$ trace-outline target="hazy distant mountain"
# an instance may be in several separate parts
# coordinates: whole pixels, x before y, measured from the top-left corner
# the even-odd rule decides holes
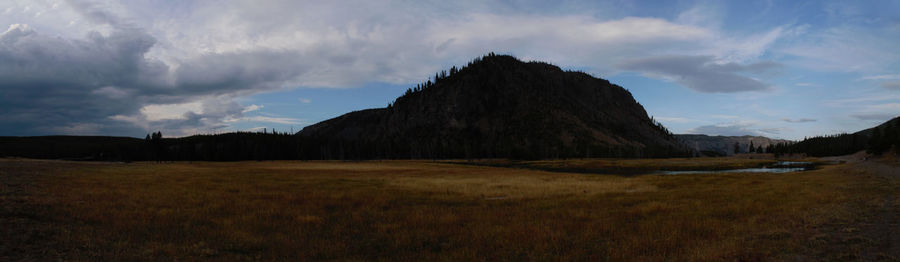
[[[643,107],[635,101],[630,92],[621,87],[581,72],[563,71],[559,67],[541,62],[523,62],[511,56],[489,55],[471,62],[468,66],[437,74],[434,83],[428,82],[410,90],[389,107],[353,112],[306,127],[299,134],[308,141],[320,141],[321,158],[349,158],[353,156],[364,158],[453,158],[476,157],[547,158],[564,157],[653,157],[687,155],[689,151],[662,126],[649,118]]]
[[[699,152],[715,152],[724,155],[733,155],[735,142],[739,144],[740,152],[745,153],[749,151],[749,147],[752,141],[754,147],[760,146],[764,149],[771,144],[784,143],[791,142],[787,140],[775,139],[759,136],[713,136],[698,134],[679,134],[675,136],[687,146]]]

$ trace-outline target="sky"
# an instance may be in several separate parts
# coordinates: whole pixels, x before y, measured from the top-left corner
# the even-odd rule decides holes
[[[167,137],[255,130],[299,131],[302,127],[355,110],[386,106],[407,89],[452,66],[459,66],[490,52],[513,55],[525,61],[545,61],[567,69],[583,71],[628,89],[653,117],[674,132],[720,135],[756,135],[795,140],[810,136],[858,131],[881,123],[900,114],[900,1],[363,1],[193,1],[159,0],[100,1],[0,0],[0,136],[57,135],[104,135],[140,137],[159,130]]]

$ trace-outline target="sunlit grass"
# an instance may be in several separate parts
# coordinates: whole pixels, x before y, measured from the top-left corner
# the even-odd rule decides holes
[[[792,254],[828,248],[809,244],[819,225],[856,219],[857,210],[877,204],[871,201],[893,192],[847,166],[827,166],[822,170],[783,174],[720,174],[669,176],[650,175],[629,177],[545,172],[530,170],[459,165],[419,161],[321,162],[154,163],[85,163],[9,160],[1,162],[4,178],[31,179],[36,186],[29,187],[29,201],[46,206],[55,243],[53,255],[76,260],[186,259],[190,260],[285,259],[498,260],[717,260],[787,258]],[[593,160],[610,161],[622,166],[649,164],[648,160]],[[688,160],[653,161],[678,165]]]

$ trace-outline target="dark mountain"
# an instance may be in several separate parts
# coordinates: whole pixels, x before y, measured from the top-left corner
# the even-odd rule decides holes
[[[635,101],[630,92],[621,87],[582,72],[564,71],[556,66],[541,62],[523,62],[512,56],[492,54],[475,60],[461,69],[454,68],[436,75],[434,79],[409,90],[388,107],[353,112],[306,127],[299,133],[306,141],[316,143],[320,158],[510,158],[605,157],[658,157],[690,155],[690,150],[681,145],[664,127],[650,118],[642,106]]]
[[[739,144],[740,153],[746,153],[750,151],[749,147],[751,143],[756,147],[766,148],[770,145],[781,143],[788,143],[791,141],[779,139],[775,139],[759,136],[713,136],[698,134],[677,134],[676,137],[690,148],[707,155],[733,155],[735,142]]]
[[[834,156],[850,154],[863,150],[875,154],[880,154],[891,149],[900,147],[900,117],[896,117],[876,127],[863,130],[850,134],[841,134],[826,136],[820,136],[808,138],[794,144],[777,146],[777,153],[803,153],[812,156]]]

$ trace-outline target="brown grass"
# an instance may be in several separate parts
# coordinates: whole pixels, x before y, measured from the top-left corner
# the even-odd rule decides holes
[[[712,170],[735,169],[758,167],[777,162],[773,159],[726,158],[670,158],[668,159],[594,159],[554,160],[528,161],[528,165],[540,167],[572,167],[589,169],[596,168],[629,169],[663,170]]]
[[[579,260],[791,260],[800,255],[813,260],[835,256],[824,229],[829,225],[851,224],[864,220],[861,211],[878,209],[880,199],[896,194],[896,187],[854,171],[854,165],[829,166],[817,171],[782,174],[730,174],[663,176],[652,175],[629,177],[575,174],[411,161],[355,162],[287,162],[187,163],[85,163],[25,160],[0,160],[1,222],[17,226],[1,230],[0,260],[36,259],[105,260]],[[609,160],[621,165],[661,164],[647,160]],[[667,161],[675,166],[696,159]]]
[[[631,175],[655,173],[664,170],[668,171],[721,170],[755,168],[773,164],[779,161],[770,154],[743,154],[733,157],[722,157],[647,159],[579,159],[522,161],[502,159],[493,159],[468,161],[454,160],[442,161],[448,163],[482,166],[508,167],[522,168],[549,171]],[[814,158],[793,158],[788,161],[802,161],[823,164],[827,162]]]

